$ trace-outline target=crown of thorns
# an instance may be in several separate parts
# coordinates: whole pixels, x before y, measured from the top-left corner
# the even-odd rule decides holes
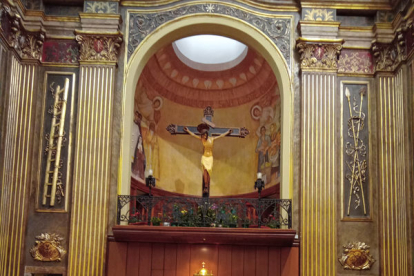
[[[210,128],[207,124],[203,123],[201,125],[200,123],[197,127],[197,131],[201,134],[207,133],[208,132]]]

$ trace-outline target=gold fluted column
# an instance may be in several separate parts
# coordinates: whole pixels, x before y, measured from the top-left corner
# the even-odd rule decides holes
[[[3,138],[4,151],[1,157],[2,163],[0,210],[0,275],[23,275],[24,242],[30,185],[31,158],[33,145],[35,105],[37,73],[44,35],[43,31],[26,30],[22,25],[20,17],[17,13],[15,7],[5,3],[0,3],[0,14],[2,14],[4,25],[0,26],[1,38],[8,47],[7,52],[7,72],[1,72],[8,75],[5,101],[7,101],[5,112],[6,122]]]
[[[381,253],[380,262],[382,275],[387,276],[412,275],[410,270],[411,256],[410,239],[409,210],[410,193],[409,165],[408,158],[413,158],[408,153],[409,147],[407,139],[407,120],[411,120],[407,115],[407,82],[408,77],[407,67],[402,63],[405,59],[404,46],[399,39],[390,44],[373,43],[373,50],[376,60],[376,82],[378,94],[378,109],[377,113],[378,119],[379,151],[379,172],[380,182],[379,186],[380,196],[380,237]]]
[[[80,45],[80,67],[78,109],[74,165],[72,210],[69,249],[69,256],[68,275],[74,276],[99,275],[104,275],[104,267],[108,214],[108,197],[110,181],[111,157],[110,159],[112,143],[111,137],[112,127],[114,82],[118,50],[122,41],[122,34],[118,32],[93,34],[86,32],[76,31],[76,38]]]
[[[325,275],[336,275],[336,216],[337,170],[335,165],[338,161],[335,146],[336,137],[335,104],[339,99],[337,91],[337,62],[342,46],[342,40],[314,40],[298,38],[297,47],[301,56],[302,99],[301,154],[301,253],[301,267],[302,275],[312,275],[316,276]]]

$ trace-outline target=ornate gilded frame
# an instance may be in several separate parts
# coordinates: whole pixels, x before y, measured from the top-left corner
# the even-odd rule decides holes
[[[44,74],[43,92],[42,105],[41,127],[40,132],[42,136],[41,137],[39,143],[39,153],[38,162],[39,166],[37,170],[37,182],[35,208],[36,212],[59,213],[67,213],[70,199],[70,190],[72,162],[72,152],[74,136],[74,126],[75,122],[74,117],[74,112],[76,104],[75,100],[76,84],[76,73],[72,72],[54,71],[45,71]],[[71,75],[72,77],[71,84],[73,88],[69,91],[71,100],[71,106],[70,110],[68,110],[70,130],[69,132],[67,145],[68,149],[68,154],[66,175],[65,184],[65,200],[64,209],[44,209],[39,207],[40,202],[39,199],[41,188],[43,184],[42,180],[43,178],[41,173],[44,162],[42,162],[43,157],[44,139],[43,135],[44,131],[45,109],[47,108],[46,103],[46,97],[48,92],[47,81],[49,75]]]
[[[368,108],[368,114],[371,115],[366,122],[368,125],[368,153],[369,151],[368,160],[368,170],[372,170],[373,166],[373,161],[372,154],[373,150],[372,145],[372,139],[371,106],[371,97],[370,93],[372,93],[371,88],[371,81],[366,80],[362,81],[356,80],[341,80],[339,84],[340,86],[340,106],[341,113],[340,118],[340,143],[341,151],[340,149],[341,166],[340,175],[341,179],[340,183],[341,187],[341,221],[350,222],[354,222],[358,221],[365,222],[371,222],[372,220],[373,203],[372,202],[372,180],[374,174],[370,174],[368,180],[368,184],[369,190],[367,196],[369,200],[369,207],[370,213],[366,218],[360,217],[349,217],[344,215],[344,191],[345,180],[344,159],[344,123],[344,106],[348,104],[344,102],[344,98],[345,94],[344,88],[346,84],[361,84],[367,86],[366,97]]]

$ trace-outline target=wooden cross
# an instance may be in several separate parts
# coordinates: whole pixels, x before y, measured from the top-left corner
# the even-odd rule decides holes
[[[202,118],[202,122],[207,124],[210,128],[208,132],[210,136],[218,136],[226,132],[231,129],[232,133],[227,136],[233,137],[237,137],[244,138],[250,133],[245,127],[237,128],[230,128],[216,127],[212,120],[214,115],[214,111],[209,105],[204,111],[204,117]],[[179,134],[183,134],[188,135],[188,134],[184,129],[184,125],[169,124],[166,129],[173,135]],[[186,126],[190,131],[198,135],[200,135],[197,129],[197,126]]]
[[[250,132],[244,127],[240,128],[220,128],[216,127],[212,120],[214,113],[213,109],[209,105],[204,111],[204,116],[202,119],[202,124],[205,124],[209,126],[209,130],[208,132],[209,136],[218,136],[224,134],[230,130],[233,131],[226,136],[245,138]],[[187,127],[188,130],[197,135],[201,135],[196,126],[184,126],[180,125],[171,124],[166,128],[172,135],[181,134],[189,134],[183,128]],[[203,192],[202,196],[206,198],[210,197],[209,196],[210,184],[210,178],[206,182],[203,174]],[[202,173],[206,173],[205,171]]]

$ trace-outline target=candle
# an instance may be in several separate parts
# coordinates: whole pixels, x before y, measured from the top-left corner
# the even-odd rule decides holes
[[[153,170],[151,169],[150,168],[148,172],[149,176],[152,176],[153,174]]]
[[[262,178],[262,174],[263,173],[259,172],[257,174],[257,179],[261,179]]]

